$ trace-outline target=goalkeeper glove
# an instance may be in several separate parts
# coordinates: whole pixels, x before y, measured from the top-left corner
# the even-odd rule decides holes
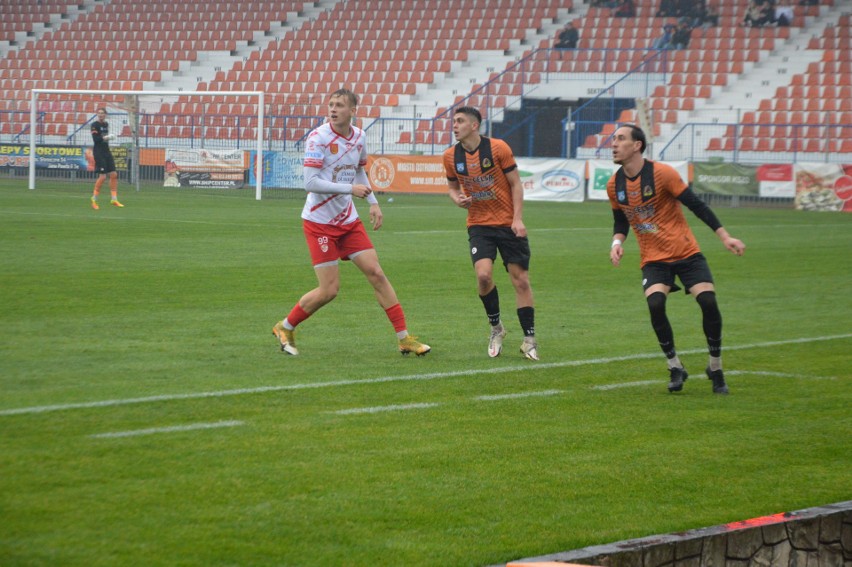
[[[112,140],[116,138],[116,135],[111,134],[107,134],[109,135],[103,136],[103,140],[106,141]]]

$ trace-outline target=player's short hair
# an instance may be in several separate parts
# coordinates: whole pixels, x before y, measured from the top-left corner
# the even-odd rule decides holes
[[[104,107],[99,107],[96,109],[96,113],[102,111],[105,113],[107,113],[107,109]]]
[[[454,112],[454,114],[465,114],[476,121],[480,126],[482,123],[482,117],[480,112],[475,108],[471,106],[463,106],[457,108]]]
[[[633,124],[623,124],[622,126],[630,129],[631,137],[632,141],[639,141],[641,144],[640,153],[644,153],[647,145],[646,136],[643,130],[639,127]]]
[[[358,97],[355,93],[348,89],[344,88],[340,88],[332,93],[329,98],[342,97],[346,99],[351,106],[357,107],[359,102]]]

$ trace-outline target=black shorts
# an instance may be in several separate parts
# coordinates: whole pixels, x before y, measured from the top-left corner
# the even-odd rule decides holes
[[[93,155],[95,162],[95,172],[101,174],[107,174],[116,171],[116,168],[113,156],[111,152],[108,148],[103,149],[93,149]]]
[[[488,258],[494,261],[499,250],[504,266],[508,271],[508,263],[519,265],[523,270],[528,271],[531,253],[527,237],[517,237],[510,227],[481,226],[476,225],[468,227],[470,250],[471,258],[474,264],[481,259]]]
[[[669,286],[673,293],[681,289],[675,282],[675,276],[679,277],[687,293],[690,288],[699,283],[713,283],[712,275],[707,261],[701,252],[682,260],[671,262],[652,262],[647,264],[642,268],[643,290],[647,290],[651,285],[662,284]]]

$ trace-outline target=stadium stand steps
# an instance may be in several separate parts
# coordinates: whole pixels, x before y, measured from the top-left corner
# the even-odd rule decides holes
[[[675,51],[672,63],[673,72],[667,84],[655,88],[650,100],[655,126],[657,148],[665,147],[683,123],[737,121],[736,109],[753,107],[759,101],[749,95],[787,82],[780,71],[802,70],[821,56],[818,52],[802,55],[808,44],[816,44],[809,36],[814,31],[850,28],[839,15],[843,6],[833,8],[825,1],[822,6],[797,7],[793,27],[750,29],[739,26],[739,14],[723,3],[720,25],[706,30],[695,29],[688,49]],[[586,139],[578,155],[589,157],[596,156],[611,134],[612,124],[607,130]],[[718,157],[730,157],[731,144],[724,140],[710,139],[706,149]],[[635,119],[635,113],[623,114],[618,121]],[[828,145],[807,144],[802,146],[804,151]],[[662,24],[660,18],[651,17],[659,28]],[[768,69],[769,78],[764,77],[759,70]],[[635,35],[641,38],[649,36],[640,32]]]
[[[706,149],[711,156],[729,157],[733,151],[750,153],[739,154],[741,158],[760,158],[762,152],[780,153],[792,158],[799,154],[849,153],[852,145],[844,142],[852,138],[852,53],[849,47],[852,36],[852,15],[840,14],[835,9],[821,18],[808,30],[819,35],[802,34],[793,52],[777,54],[774,60],[767,61],[764,74],[753,73],[753,79],[760,81],[773,96],[767,98],[751,97],[739,104],[740,108],[751,109],[734,119],[735,125],[726,127],[724,133],[709,140]],[[781,84],[771,83],[768,78],[781,76]],[[792,63],[798,56],[798,66],[794,69]],[[790,72],[778,75],[781,70]]]

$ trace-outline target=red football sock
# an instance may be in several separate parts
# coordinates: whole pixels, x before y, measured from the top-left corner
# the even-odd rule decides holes
[[[288,323],[294,328],[300,323],[312,315],[307,312],[297,303],[288,315],[284,321]]]
[[[398,303],[385,310],[385,311],[396,332],[399,333],[407,330],[404,312],[400,304]]]

